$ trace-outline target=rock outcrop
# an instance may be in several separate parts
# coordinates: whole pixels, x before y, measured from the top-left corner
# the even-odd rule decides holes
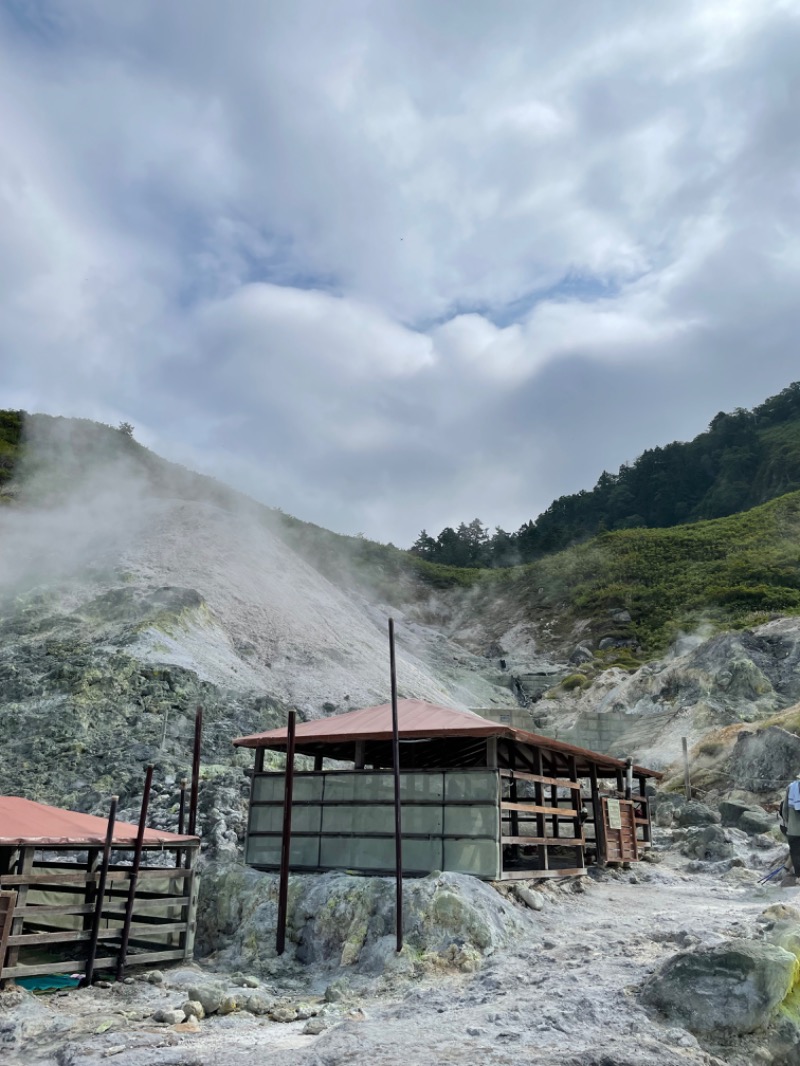
[[[404,953],[396,955],[394,882],[390,879],[331,873],[322,875],[293,875],[290,879],[287,931],[287,955],[303,963],[330,970],[377,974],[399,968],[411,971],[417,961],[469,971],[478,967],[482,956],[529,930],[534,919],[529,908],[516,907],[487,884],[469,876],[445,873],[407,880],[404,885]],[[222,865],[206,867],[203,874],[198,919],[197,947],[201,955],[213,952],[220,965],[230,969],[269,973],[274,966],[278,886],[277,876],[236,865]]]

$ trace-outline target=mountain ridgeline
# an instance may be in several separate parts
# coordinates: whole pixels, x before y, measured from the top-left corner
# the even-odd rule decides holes
[[[608,531],[641,528],[664,528],[733,515],[800,488],[800,382],[795,382],[751,411],[740,408],[731,413],[717,413],[707,431],[688,442],[677,442],[647,450],[633,463],[623,465],[615,475],[604,471],[593,490],[560,497],[538,518],[525,523],[515,534],[498,528],[492,536],[479,519],[442,530],[436,539],[423,530],[410,550],[425,560],[452,567],[506,567],[526,563]]]

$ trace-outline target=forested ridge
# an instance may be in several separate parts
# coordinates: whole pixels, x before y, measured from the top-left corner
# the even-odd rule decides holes
[[[706,431],[689,442],[677,442],[646,450],[635,462],[623,465],[616,474],[603,471],[594,488],[558,498],[540,516],[511,533],[498,528],[492,534],[478,518],[455,529],[447,527],[434,538],[423,529],[410,551],[431,562],[460,567],[503,567],[527,563],[604,532],[638,528],[662,528],[733,515],[800,488],[800,382],[796,382],[753,409],[716,414]]]

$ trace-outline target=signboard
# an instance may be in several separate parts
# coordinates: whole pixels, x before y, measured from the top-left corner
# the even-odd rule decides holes
[[[607,799],[607,808],[608,828],[619,831],[622,827],[620,803],[619,799]]]

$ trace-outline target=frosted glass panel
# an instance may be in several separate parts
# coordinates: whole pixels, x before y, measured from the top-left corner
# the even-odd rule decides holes
[[[402,851],[403,865],[404,869],[424,871],[441,870],[443,861],[442,839],[426,840],[403,840]]]
[[[275,832],[282,833],[283,825],[283,806],[254,806],[252,810],[250,832]],[[321,808],[317,806],[292,806],[292,832],[320,832]]]
[[[248,843],[246,863],[256,866],[267,865],[279,866],[280,862],[281,842],[281,837],[250,837]],[[317,868],[319,864],[319,837],[306,838],[300,837],[292,837],[290,853],[290,865],[295,866],[303,866]]]
[[[256,776],[253,783],[253,788],[252,797],[254,802],[263,802],[278,801],[282,802],[284,793],[284,782],[283,775],[271,774],[264,774],[266,775]]]
[[[391,772],[338,771],[295,777],[292,834],[313,833],[313,837],[293,835],[291,858],[292,867],[364,870],[392,874],[395,861],[394,832],[394,779]],[[401,773],[401,789],[404,869],[419,872],[446,869],[492,878],[499,876],[498,807],[498,773],[492,770],[462,771]],[[282,805],[284,782],[283,774],[266,774],[255,779],[250,828],[253,833],[274,833],[271,837],[254,835],[248,840],[247,861],[253,865],[277,867],[280,861],[280,834],[283,823]]]
[[[394,779],[391,773],[358,772],[328,773],[325,779],[325,802],[356,800],[360,802],[394,802]],[[439,772],[432,773],[400,773],[400,789],[401,801],[412,800],[424,800],[441,801],[443,797],[443,775]]]
[[[500,873],[499,865],[500,847],[498,843],[491,841],[451,840],[444,839],[444,869],[454,872],[468,873],[481,877],[492,879],[498,878]]]
[[[445,809],[444,822],[444,832],[448,835],[480,836],[497,837],[499,824],[497,806],[449,806]]]
[[[253,787],[253,801],[258,802],[276,802],[283,803],[285,788],[285,777],[283,773],[266,773],[255,777]],[[321,801],[322,796],[322,775],[316,775],[308,776],[296,773],[293,782],[293,802]]]
[[[394,807],[371,805],[373,806],[349,806],[345,805],[329,806],[323,807],[322,826],[323,833],[385,833],[392,834],[394,830]]]
[[[468,772],[450,771],[445,775],[445,797],[447,801],[466,800],[476,802],[487,802],[496,803],[498,798],[498,775],[496,771],[489,770]]]

